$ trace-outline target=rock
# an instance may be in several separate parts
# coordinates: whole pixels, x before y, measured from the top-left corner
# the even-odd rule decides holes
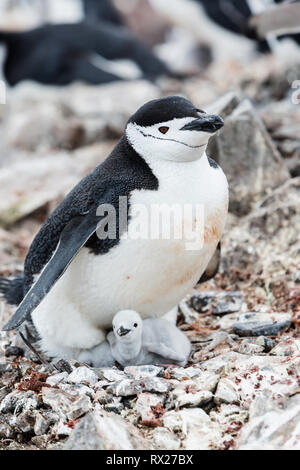
[[[233,331],[240,336],[259,336],[264,335],[271,336],[275,336],[279,333],[286,330],[290,327],[292,320],[292,315],[288,313],[271,313],[267,314],[263,313],[247,313],[239,316],[237,322],[233,326]]]
[[[31,440],[31,441],[37,448],[41,450],[45,450],[46,449],[49,442],[49,438],[48,435],[40,435],[38,436],[33,436]]]
[[[221,431],[216,423],[212,422],[208,415],[201,408],[194,408],[192,409],[185,409],[178,411],[171,411],[165,414],[163,421],[164,426],[173,432],[180,433],[182,437],[182,448],[188,450],[206,450],[216,448],[220,445],[222,440]]]
[[[0,413],[13,413],[17,414],[23,411],[29,411],[34,410],[40,407],[41,402],[37,394],[32,391],[22,392],[17,391],[13,391],[5,397],[2,401],[0,405]]]
[[[230,209],[234,214],[243,215],[249,213],[255,203],[265,195],[269,189],[274,189],[289,179],[289,174],[284,162],[281,158],[263,124],[256,112],[248,100],[244,100],[233,112],[226,120],[225,125],[219,135],[215,138],[217,151],[216,159],[229,179],[230,197]]]
[[[182,315],[184,319],[184,323],[188,324],[193,324],[198,318],[198,313],[192,310],[189,306],[186,300],[184,300],[180,302],[178,307],[179,311]]]
[[[256,345],[261,346],[264,348],[264,352],[270,352],[271,350],[275,345],[275,341],[270,338],[268,338],[264,336],[260,336],[256,339],[255,343]]]
[[[97,406],[95,411],[82,418],[75,428],[65,445],[63,450],[124,450],[128,451],[133,450],[144,450],[152,448],[151,442],[145,439],[135,426],[119,416],[112,413],[108,413]]]
[[[16,435],[16,429],[15,429],[13,425],[12,427],[9,423],[7,418],[3,416],[0,416],[0,439],[13,439]]]
[[[63,420],[59,419],[60,420],[57,420],[55,424],[52,428],[52,434],[58,438],[63,438],[71,435],[72,433],[72,427],[67,425]]]
[[[221,378],[221,379],[218,384],[216,392],[214,398],[215,403],[218,404],[224,403],[227,404],[239,404],[240,396],[237,389],[238,389],[234,382],[226,378]]]
[[[57,385],[59,389],[64,391],[73,396],[76,397],[79,395],[86,395],[90,398],[94,398],[95,393],[94,390],[86,385],[80,384],[73,384],[61,383]]]
[[[261,345],[253,343],[247,339],[244,339],[240,344],[238,348],[238,352],[242,354],[250,355],[254,355],[261,354],[265,351],[265,349],[264,345]]]
[[[230,404],[220,404],[216,409],[211,411],[209,415],[211,419],[227,430],[229,426],[233,433],[237,434],[241,427],[248,419],[249,413],[245,410],[236,405]]]
[[[210,392],[205,390],[197,391],[197,387],[193,381],[185,381],[179,385],[173,390],[171,394],[172,406],[168,407],[182,408],[183,407],[201,407],[205,405],[211,401],[214,395]]]
[[[130,366],[125,368],[124,371],[126,374],[136,379],[137,380],[149,377],[156,377],[162,373],[163,369],[162,367],[159,367],[151,365],[147,365],[143,366]]]
[[[199,376],[202,372],[200,368],[196,367],[189,367],[185,368],[179,367],[172,368],[174,367],[170,367],[166,369],[165,373],[165,377],[167,378],[171,378],[179,380],[193,378]]]
[[[146,426],[153,427],[162,426],[161,418],[164,414],[164,408],[163,404],[165,399],[163,395],[154,394],[147,392],[145,392],[140,394],[136,402],[134,409],[140,420],[140,424]]]
[[[36,417],[36,412],[34,411],[24,411],[17,416],[13,418],[11,422],[16,429],[21,433],[27,434],[28,433],[32,433],[34,432],[34,428]]]
[[[168,429],[160,427],[159,427],[154,430],[152,437],[155,449],[162,450],[178,450],[180,447],[181,442],[179,438],[173,433],[168,430]]]
[[[68,381],[72,383],[79,384],[94,385],[99,381],[98,377],[92,370],[87,367],[83,366],[77,368],[75,368],[68,378]]]
[[[42,411],[44,412],[39,412],[35,414],[34,432],[36,436],[41,436],[47,433],[51,425],[55,423],[58,418],[58,416],[54,413],[47,411]]]
[[[165,393],[169,391],[170,385],[168,381],[164,379],[156,377],[150,377],[142,380],[126,379],[114,383],[107,388],[107,392],[113,394],[117,396],[129,396],[136,395],[142,392],[146,392],[146,391],[154,393]]]
[[[81,395],[77,394],[73,395],[64,391],[44,387],[42,390],[42,397],[44,404],[49,406],[63,419],[74,420],[82,416],[92,409],[92,405],[90,399],[85,395]]]
[[[126,378],[126,376],[124,372],[119,370],[120,369],[112,368],[102,368],[100,369],[94,369],[95,372],[101,380],[105,379],[109,382],[114,382],[119,381],[125,378]]]
[[[243,409],[248,410],[255,399],[265,391],[270,391],[273,397],[283,397],[295,392],[299,389],[297,368],[300,366],[300,357],[295,357],[290,359],[286,358],[267,356],[247,356],[236,353],[228,353],[218,357],[202,363],[202,367],[213,367],[218,368],[218,359],[220,366],[223,362],[222,372],[223,376],[218,385],[214,400],[218,403],[238,403]]]
[[[215,315],[223,315],[235,312],[239,312],[242,308],[243,300],[244,295],[238,292],[230,292],[206,291],[202,291],[191,297],[190,302],[193,309],[200,313],[210,312]]]
[[[282,338],[278,344],[270,351],[270,355],[279,356],[296,356],[300,354],[300,339],[289,337],[285,338]]]
[[[52,375],[47,378],[46,383],[52,387],[55,387],[62,382],[65,382],[69,376],[67,372],[63,372],[56,374]]]
[[[237,444],[237,450],[300,450],[300,395],[298,394],[290,398],[281,398],[276,400],[269,391],[267,391],[254,401],[250,408],[250,414],[249,421],[243,428]]]

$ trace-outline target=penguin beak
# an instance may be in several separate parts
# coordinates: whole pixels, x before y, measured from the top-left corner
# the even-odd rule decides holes
[[[214,133],[223,127],[224,123],[223,119],[220,116],[216,115],[203,114],[200,118],[196,119],[182,127],[180,130],[201,131],[203,132]]]
[[[128,334],[131,330],[129,329],[122,328],[124,327],[122,326],[117,330],[117,334],[120,336],[124,336]]]

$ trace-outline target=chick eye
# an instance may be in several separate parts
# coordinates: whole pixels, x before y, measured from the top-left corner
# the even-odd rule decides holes
[[[138,324],[136,323],[135,322],[133,326],[136,328],[137,328]]]
[[[166,134],[168,132],[169,128],[170,127],[164,126],[163,126],[159,128],[159,130],[162,134]]]

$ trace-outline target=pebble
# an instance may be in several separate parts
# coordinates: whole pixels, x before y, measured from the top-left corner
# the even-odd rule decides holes
[[[72,383],[78,384],[95,385],[98,381],[99,379],[95,372],[87,367],[84,366],[80,366],[82,367],[75,368],[68,378],[68,381]]]
[[[143,425],[154,427],[161,425],[161,417],[164,413],[164,409],[163,406],[165,399],[163,395],[153,394],[146,392],[139,395],[135,405],[134,410]]]
[[[126,379],[114,383],[107,388],[107,392],[113,394],[117,396],[129,396],[136,395],[141,392],[146,391],[156,393],[165,393],[169,391],[170,387],[170,383],[166,380],[162,378],[154,377],[150,377],[142,380]]]
[[[146,365],[142,366],[133,366],[125,367],[124,372],[126,373],[125,374],[138,380],[141,379],[151,377],[156,377],[162,374],[163,370],[163,368],[152,365]]]
[[[205,313],[209,311],[215,315],[222,315],[229,314],[235,312],[239,312],[242,308],[244,295],[239,292],[230,292],[224,291],[220,292],[211,290],[213,291],[206,291],[200,292],[194,295],[190,299],[190,304],[193,309],[200,313]]]
[[[65,392],[60,390],[43,387],[42,392],[42,398],[44,403],[52,408],[60,417],[62,419],[74,420],[82,416],[92,409],[92,405],[91,401],[88,396],[84,395],[76,395]]]
[[[154,430],[153,435],[153,443],[155,448],[159,450],[177,450],[180,448],[181,442],[179,438],[173,433],[168,430],[168,429],[160,427],[159,427]]]
[[[233,331],[240,336],[275,336],[279,333],[289,328],[291,324],[292,318],[291,314],[285,313],[272,313],[268,314],[262,313],[247,313],[239,316],[238,320],[233,326]]]
[[[236,386],[233,381],[226,378],[221,378],[221,379],[218,384],[216,392],[214,398],[215,403],[218,404],[224,403],[229,404],[234,404],[239,403],[240,399],[239,393]]]

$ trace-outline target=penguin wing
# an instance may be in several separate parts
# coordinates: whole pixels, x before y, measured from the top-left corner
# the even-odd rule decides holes
[[[164,359],[168,359],[177,362],[181,362],[185,360],[185,357],[184,357],[175,351],[164,344],[162,343],[148,343],[143,346],[151,353],[153,353],[158,355],[164,358]]]
[[[33,284],[16,311],[7,324],[2,328],[5,332],[19,327],[40,303],[64,273],[79,251],[96,230],[105,227],[109,221],[109,216],[105,216],[100,217],[96,215],[96,206],[94,206],[87,214],[77,216],[71,219],[64,228],[61,233],[59,241],[55,250],[48,263],[44,266],[38,279]],[[99,205],[102,203],[99,200]]]

